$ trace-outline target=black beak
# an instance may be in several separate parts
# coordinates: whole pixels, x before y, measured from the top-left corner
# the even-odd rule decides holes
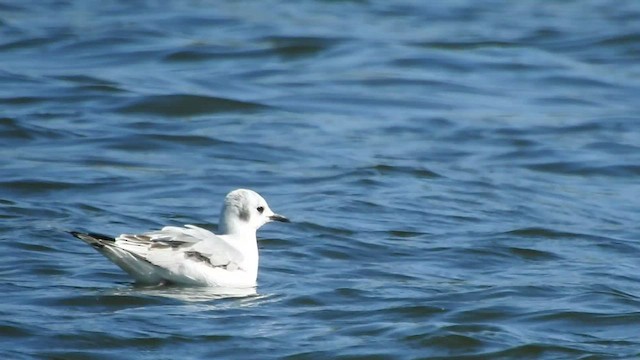
[[[286,217],[278,214],[274,214],[269,217],[269,219],[273,221],[276,221],[288,223],[291,221]]]

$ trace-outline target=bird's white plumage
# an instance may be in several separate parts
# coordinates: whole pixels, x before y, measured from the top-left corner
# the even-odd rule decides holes
[[[73,232],[72,234],[90,244],[142,284],[156,284],[166,282],[191,285],[237,288],[252,287],[256,285],[259,259],[256,232],[263,224],[272,221],[288,221],[285,217],[275,214],[260,195],[253,191],[244,189],[231,191],[226,197],[222,208],[219,228],[222,233],[217,235],[206,229],[192,225],[182,227],[168,226],[156,231],[139,234],[123,234],[114,239],[103,236]]]

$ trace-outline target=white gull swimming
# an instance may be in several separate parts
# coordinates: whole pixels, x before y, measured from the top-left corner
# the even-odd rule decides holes
[[[88,243],[134,278],[138,283],[152,285],[170,283],[176,284],[238,288],[255,287],[257,279],[259,260],[256,232],[262,225],[272,221],[289,222],[286,217],[274,213],[262,196],[252,190],[238,189],[226,194],[220,216],[218,235],[203,228],[192,225],[182,227],[168,226],[156,231],[147,232],[142,234],[123,234],[115,238],[103,235],[91,233],[71,232],[72,235]]]

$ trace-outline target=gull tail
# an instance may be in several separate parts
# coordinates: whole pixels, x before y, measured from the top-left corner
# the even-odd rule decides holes
[[[81,240],[90,245],[133,277],[138,282],[144,284],[158,284],[163,282],[164,278],[161,274],[161,269],[149,262],[142,256],[131,251],[124,249],[118,244],[118,240],[112,237],[96,233],[86,233],[70,231],[71,235]]]

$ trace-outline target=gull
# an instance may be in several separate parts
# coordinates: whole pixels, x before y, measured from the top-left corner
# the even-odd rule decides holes
[[[290,222],[287,218],[272,211],[263,197],[249,189],[236,189],[226,195],[221,211],[218,234],[194,225],[176,226],[166,226],[160,230],[147,232],[142,234],[122,234],[115,238],[95,233],[69,232],[75,237],[82,240],[100,252],[134,278],[137,283],[148,285],[171,284],[233,288],[246,288],[255,287],[258,273],[259,257],[256,233],[261,226],[271,221]]]

